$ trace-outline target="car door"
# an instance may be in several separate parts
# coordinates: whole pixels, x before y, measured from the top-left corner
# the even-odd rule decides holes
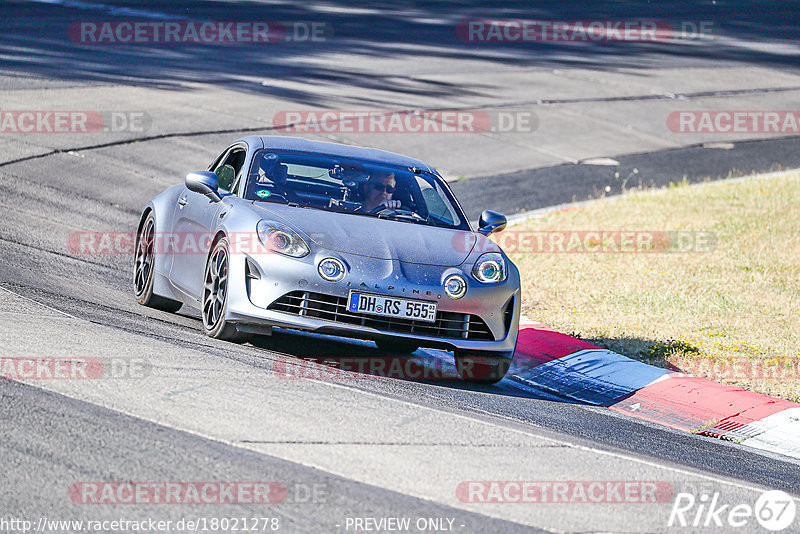
[[[215,202],[204,195],[191,191],[185,187],[179,196],[175,208],[174,223],[175,234],[172,238],[175,245],[172,249],[173,259],[170,279],[177,288],[199,303],[203,285],[204,271],[211,241],[218,225],[220,215],[223,210],[230,207],[233,187],[246,159],[246,146],[237,143],[225,150],[208,169],[218,174],[219,180],[219,191],[223,201]]]

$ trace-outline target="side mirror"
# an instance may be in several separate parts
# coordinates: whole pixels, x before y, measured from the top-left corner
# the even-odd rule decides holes
[[[185,180],[185,185],[190,190],[205,195],[215,202],[222,200],[218,192],[218,178],[215,173],[207,171],[192,172],[187,174]]]
[[[493,233],[501,231],[507,227],[507,218],[502,214],[489,210],[482,211],[479,221],[479,225],[478,232],[483,235],[487,236]]]

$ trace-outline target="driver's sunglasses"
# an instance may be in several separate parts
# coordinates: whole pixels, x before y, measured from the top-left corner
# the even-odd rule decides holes
[[[371,185],[375,190],[380,191],[386,191],[386,193],[390,194],[394,193],[395,189],[395,187],[393,186],[381,183],[375,183]]]

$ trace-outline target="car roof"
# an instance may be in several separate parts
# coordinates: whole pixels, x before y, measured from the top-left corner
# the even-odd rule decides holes
[[[407,167],[416,167],[429,172],[436,173],[434,169],[427,164],[419,160],[395,153],[372,148],[319,141],[314,141],[298,137],[272,136],[254,136],[242,139],[252,147],[260,145],[268,149],[300,151],[305,152],[326,154],[335,156],[357,158],[377,161]]]

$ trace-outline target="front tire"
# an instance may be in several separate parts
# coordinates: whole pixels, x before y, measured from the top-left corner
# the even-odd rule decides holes
[[[236,330],[236,325],[225,320],[225,314],[227,306],[228,288],[228,280],[230,260],[228,241],[226,238],[222,238],[213,246],[206,264],[202,297],[202,321],[205,334],[213,338],[235,342],[244,342],[248,336]]]
[[[464,381],[480,384],[494,384],[501,381],[507,373],[511,363],[511,359],[492,355],[491,353],[456,351],[454,356],[456,368],[459,375]]]
[[[134,264],[134,293],[138,304],[172,313],[177,311],[183,306],[181,302],[154,294],[153,289],[156,256],[155,247],[155,215],[150,211],[141,226],[141,230],[137,234],[136,238]]]

